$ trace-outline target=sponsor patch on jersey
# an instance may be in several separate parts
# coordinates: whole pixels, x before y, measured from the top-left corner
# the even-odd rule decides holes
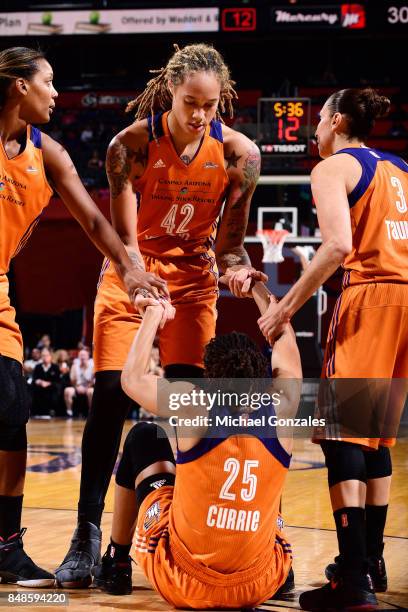
[[[166,482],[166,480],[164,479],[160,480],[150,483],[150,487],[155,488],[153,489],[158,489],[162,487]]]
[[[188,192],[188,188],[187,187],[183,187],[180,189],[180,193],[185,194]]]
[[[37,173],[38,171],[38,169],[37,169],[30,165],[30,166],[27,167],[26,171],[30,173]]]
[[[161,513],[160,503],[155,501],[148,509],[145,514],[144,521],[144,530],[146,531],[150,529],[153,525],[159,522]]]
[[[203,164],[203,168],[208,169],[214,169],[218,168],[218,164],[215,163],[211,161],[207,161]]]
[[[3,191],[5,186],[5,183],[4,182],[0,182],[0,191]]]
[[[166,165],[162,159],[160,157],[155,163],[153,166],[153,168],[165,168],[166,166]]]

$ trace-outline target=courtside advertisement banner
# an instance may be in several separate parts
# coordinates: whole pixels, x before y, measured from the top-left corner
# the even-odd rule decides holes
[[[365,8],[359,4],[343,4],[335,6],[302,6],[297,4],[294,6],[279,6],[271,9],[271,29],[302,29],[304,30],[317,28],[320,29],[362,29],[366,27],[366,19]]]
[[[149,9],[139,10],[85,11],[31,12],[0,13],[0,36],[43,35],[100,34],[134,34],[184,32],[218,32],[219,26],[219,8],[198,8]]]

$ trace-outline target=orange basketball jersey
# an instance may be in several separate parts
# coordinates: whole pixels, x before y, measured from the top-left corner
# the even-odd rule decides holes
[[[283,521],[279,514],[279,503],[290,459],[270,427],[261,432],[262,427],[235,427],[224,424],[211,430],[209,435],[222,436],[202,438],[190,451],[178,452],[175,486],[159,488],[148,495],[140,507],[136,530],[136,560],[149,580],[163,597],[174,606],[180,608],[208,609],[254,607],[273,596],[286,579],[292,563],[292,550],[282,531]],[[228,418],[229,411],[221,411],[220,418]],[[234,432],[222,438],[229,429]],[[256,418],[261,418],[260,411],[256,413]]]
[[[352,251],[346,258],[343,265],[345,269],[343,286],[374,282],[408,282],[408,164],[399,157],[373,149],[363,147],[359,148],[347,148],[337,152],[342,154],[346,153],[356,158],[362,166],[362,175],[354,190],[348,196],[350,207],[353,241]]]
[[[0,241],[0,274],[7,273],[11,260],[25,244],[38,221],[43,208],[47,205],[53,192],[46,179],[41,146],[41,131],[34,127],[27,125],[26,145],[23,151],[14,158],[9,159],[3,146],[0,141],[0,226],[1,230]]]
[[[181,160],[175,149],[167,124],[168,112],[148,119],[149,138],[148,153],[148,164],[142,177],[134,183],[134,188],[139,194],[139,208],[137,221],[138,241],[142,254],[167,258],[182,257],[206,253],[212,245],[218,219],[229,181],[224,165],[222,125],[219,121],[214,120],[207,126],[200,146],[193,160],[187,165]]]
[[[232,434],[226,438],[204,438],[191,450],[177,453],[177,473],[170,519],[170,530],[173,546],[182,550],[193,562],[224,574],[256,570],[268,555],[272,555],[275,542],[280,499],[290,461],[290,457],[273,434],[259,439],[255,427],[253,437],[242,428],[243,435]],[[228,410],[212,418],[229,419]],[[228,425],[223,423],[223,432],[228,431]],[[239,429],[230,427],[234,432]]]
[[[9,269],[11,259],[17,254],[27,241],[38,221],[43,208],[47,205],[52,194],[52,190],[47,181],[44,170],[41,143],[41,132],[35,127],[27,126],[25,148],[15,157],[10,160],[0,140],[0,295],[0,354],[22,361],[23,355],[23,347],[21,334],[15,319],[15,310],[10,304],[8,293],[9,286],[6,274]]]

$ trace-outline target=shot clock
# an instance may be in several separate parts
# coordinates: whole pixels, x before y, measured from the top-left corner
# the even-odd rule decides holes
[[[282,156],[307,155],[309,150],[310,128],[310,98],[259,98],[258,103],[257,142],[263,155]]]

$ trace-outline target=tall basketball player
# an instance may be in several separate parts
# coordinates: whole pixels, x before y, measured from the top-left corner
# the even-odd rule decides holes
[[[292,562],[291,546],[284,538],[279,510],[279,503],[290,461],[292,441],[288,433],[272,425],[273,417],[296,412],[301,384],[300,358],[293,331],[289,325],[274,346],[272,356],[273,386],[263,388],[269,402],[277,391],[274,402],[259,407],[215,405],[209,411],[205,401],[188,405],[186,399],[177,411],[165,410],[169,399],[197,391],[190,382],[169,382],[145,373],[158,324],[162,317],[161,306],[149,307],[133,343],[122,374],[123,387],[129,395],[153,412],[163,416],[171,414],[177,431],[177,469],[169,442],[162,429],[151,423],[138,423],[128,434],[116,477],[115,507],[111,542],[100,566],[95,569],[95,583],[111,594],[126,594],[132,591],[130,550],[136,518],[136,559],[153,587],[170,603],[177,608],[212,609],[252,607],[272,597],[286,581]],[[206,345],[204,357],[205,375],[211,379],[210,388],[221,392],[237,390],[229,381],[237,377],[251,380],[251,385],[266,377],[267,362],[257,347],[245,334],[234,333],[214,338]],[[260,282],[252,289],[261,313],[267,309],[271,295]],[[192,427],[186,421],[198,418],[200,424]]]
[[[176,50],[166,66],[148,84],[146,90],[128,107],[129,112],[137,109],[136,122],[115,137],[109,147],[106,166],[110,184],[112,220],[131,257],[140,268],[156,273],[168,283],[172,303],[176,308],[176,317],[160,331],[160,356],[167,377],[202,377],[204,345],[215,335],[217,287],[216,264],[222,272],[228,272],[231,290],[238,296],[242,296],[251,278],[266,279],[253,269],[243,245],[251,198],[259,176],[260,156],[258,148],[246,137],[221,123],[219,114],[227,108],[232,114],[232,100],[236,96],[228,69],[219,53],[210,46],[199,44]],[[66,557],[56,573],[59,584],[72,588],[90,585],[92,565],[99,562],[101,533],[99,528],[106,493],[118,451],[124,420],[128,412],[130,400],[120,387],[120,375],[133,338],[142,318],[133,311],[110,260],[106,260],[103,266],[95,308],[94,337],[96,380],[92,406],[83,436],[81,485],[78,509],[78,526]],[[217,232],[217,223],[225,201],[224,211]],[[139,206],[136,210],[136,192]]]
[[[131,301],[139,289],[165,292],[165,282],[135,267],[116,233],[102,215],[83,187],[68,154],[60,145],[31,125],[46,123],[51,119],[57,93],[53,85],[53,71],[40,51],[16,46],[0,53],[0,321],[0,581],[16,583],[22,586],[50,586],[55,581],[53,576],[35,565],[23,550],[21,520],[27,449],[26,424],[28,417],[28,406],[22,369],[23,348],[22,339],[9,298],[7,273],[12,259],[28,239],[55,188],[71,212],[97,247],[114,262],[115,269],[124,283]]]
[[[371,89],[345,89],[333,94],[322,108],[316,134],[320,154],[324,159],[312,171],[312,189],[316,204],[323,242],[307,270],[278,305],[272,304],[259,321],[262,332],[270,338],[278,335],[293,314],[341,264],[345,268],[342,294],[336,304],[328,337],[322,377],[340,379],[403,379],[408,377],[408,205],[408,165],[399,157],[366,147],[364,143],[373,128],[374,120],[388,111],[391,102]],[[389,499],[392,468],[389,448],[395,441],[388,438],[358,437],[332,440],[327,435],[322,447],[326,460],[331,498],[339,546],[339,558],[325,570],[332,582],[319,589],[304,593],[300,599],[302,608],[308,610],[324,610],[334,608],[373,609],[377,603],[373,589],[384,592],[388,586],[383,556],[383,536]],[[394,418],[397,422],[404,403],[404,388],[393,401]]]

